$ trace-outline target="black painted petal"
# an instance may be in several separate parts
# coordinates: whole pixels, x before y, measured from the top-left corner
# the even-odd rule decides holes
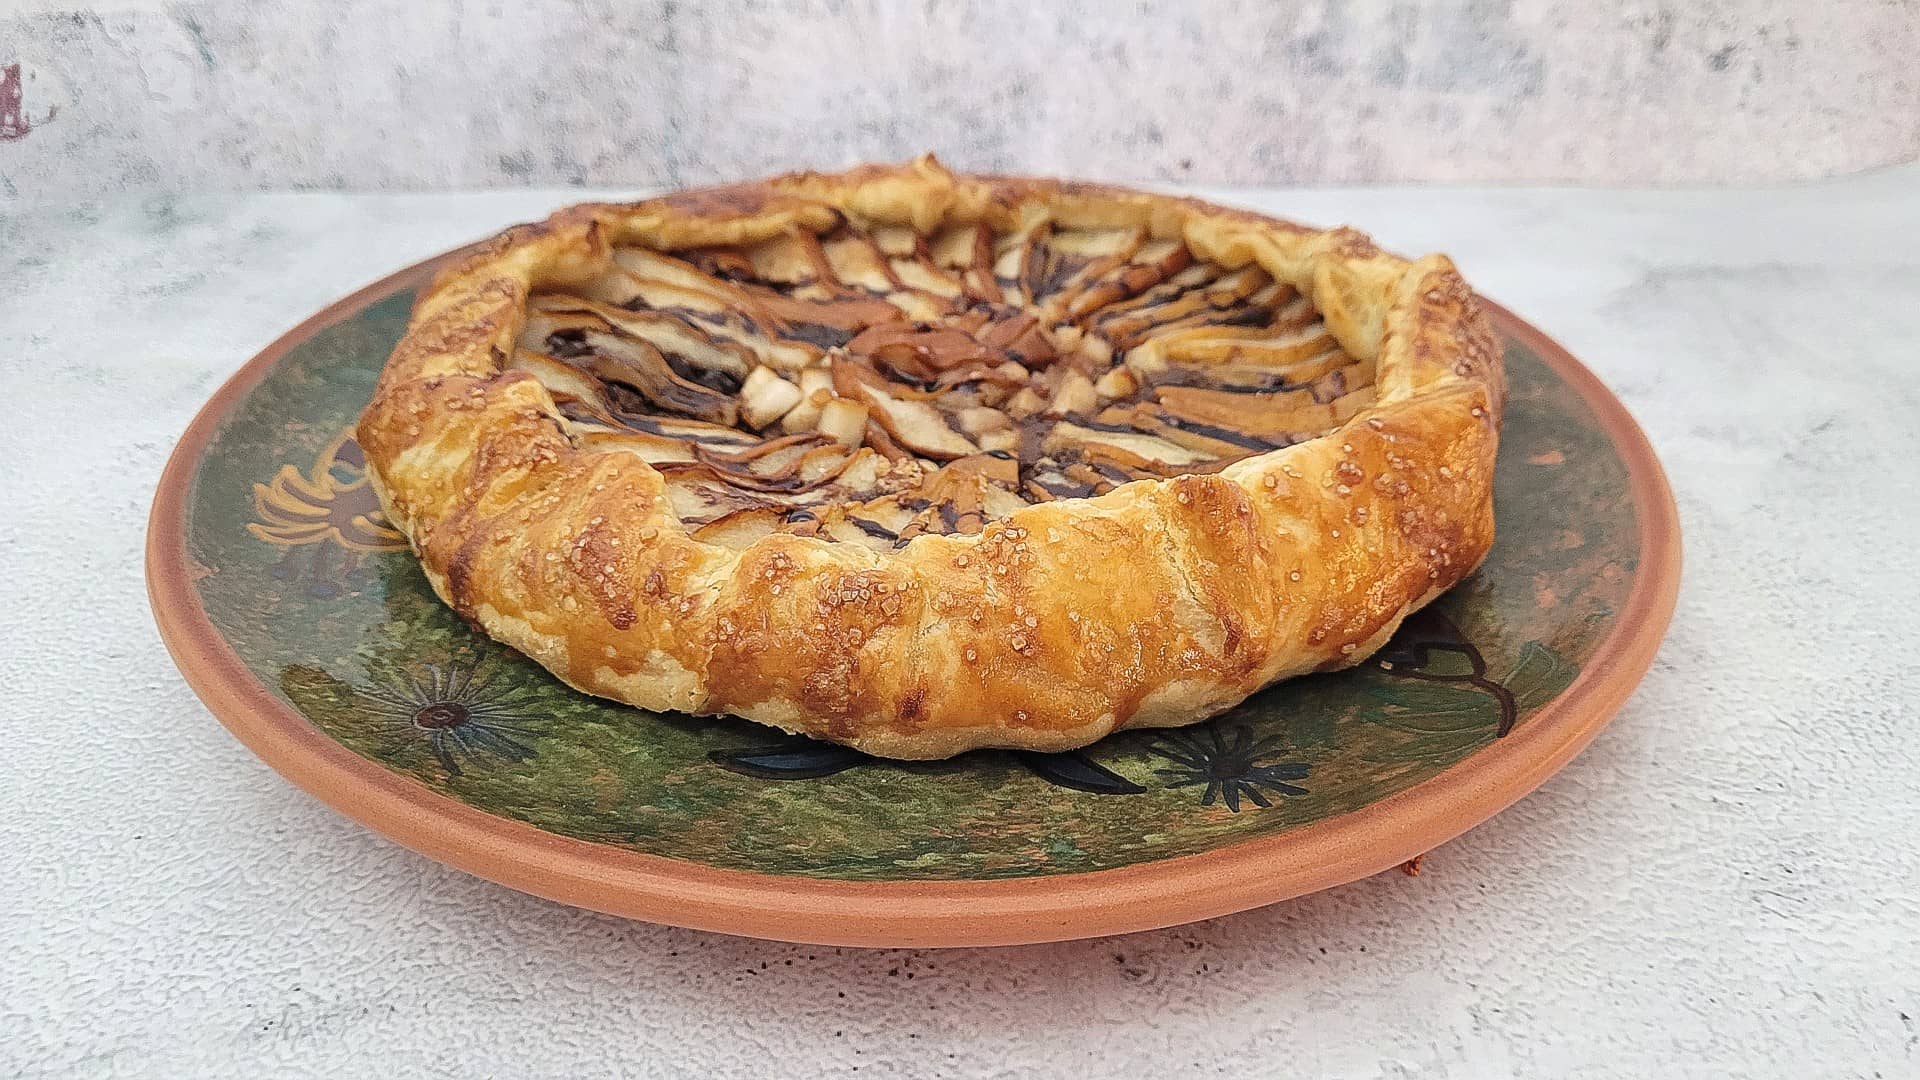
[[[1128,795],[1144,793],[1145,788],[1093,761],[1080,752],[1048,753],[1017,751],[1013,753],[1017,760],[1042,779],[1052,784],[1087,793],[1106,795]]]
[[[1236,814],[1240,812],[1240,795],[1244,785],[1238,780],[1228,780],[1222,784],[1224,799],[1229,811]]]
[[[758,778],[784,780],[820,778],[837,774],[859,765],[876,761],[872,756],[848,747],[802,738],[778,744],[740,749],[714,750],[708,756],[711,762],[735,773]]]

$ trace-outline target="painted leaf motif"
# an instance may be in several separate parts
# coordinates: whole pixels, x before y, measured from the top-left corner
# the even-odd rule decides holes
[[[1433,732],[1466,731],[1497,722],[1498,712],[1494,700],[1484,692],[1463,684],[1440,684],[1389,680],[1366,688],[1368,694],[1386,705],[1381,722],[1409,730]]]
[[[1505,682],[1522,710],[1530,710],[1546,704],[1566,689],[1576,676],[1576,670],[1555,652],[1536,640],[1527,644],[1523,650],[1520,660]]]

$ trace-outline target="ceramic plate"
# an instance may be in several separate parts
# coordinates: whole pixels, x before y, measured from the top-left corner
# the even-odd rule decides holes
[[[272,767],[345,814],[430,857],[532,894],[621,915],[712,930],[832,945],[956,945],[1031,942],[1134,931],[1243,910],[1376,873],[1423,853],[1499,811],[1565,764],[1617,709],[1650,663],[1675,601],[1680,543],[1670,492],[1643,435],[1594,377],[1540,333],[1494,306],[1513,387],[1496,479],[1499,542],[1481,571],[1406,625],[1386,650],[1357,670],[1285,682],[1203,726],[1119,734],[1077,754],[976,752],[942,763],[893,764],[732,719],[652,714],[581,695],[468,627],[438,602],[371,494],[351,428],[435,261],[402,272],[330,307],[272,345],[224,386],[187,430],[161,481],[149,533],[148,580],[161,632],[187,678],[217,717]]]

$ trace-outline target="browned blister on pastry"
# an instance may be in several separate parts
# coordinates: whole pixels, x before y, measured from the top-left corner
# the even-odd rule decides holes
[[[382,501],[447,604],[580,689],[646,708],[733,714],[899,758],[935,758],[986,745],[1060,751],[1121,728],[1186,724],[1217,713],[1279,678],[1356,664],[1381,646],[1403,618],[1473,571],[1493,543],[1492,477],[1504,383],[1493,335],[1471,291],[1443,256],[1405,261],[1348,229],[1322,231],[1194,201],[1079,183],[955,176],[928,157],[909,165],[792,176],[620,205],[583,205],[506,233],[440,276],[423,294],[357,432]]]

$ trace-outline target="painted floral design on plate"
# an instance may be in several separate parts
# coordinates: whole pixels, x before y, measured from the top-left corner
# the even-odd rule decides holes
[[[1565,689],[1604,637],[1632,586],[1640,553],[1625,469],[1579,396],[1518,343],[1507,346],[1512,392],[1496,486],[1500,540],[1484,568],[1433,607],[1410,620],[1386,651],[1357,670],[1282,683],[1203,726],[1120,734],[1075,755],[980,752],[940,763],[890,763],[735,720],[646,713],[575,693],[517,654],[473,632],[440,604],[370,496],[359,451],[347,435],[408,315],[410,293],[374,303],[299,343],[227,417],[195,474],[186,532],[206,613],[253,673],[328,736],[367,759],[478,809],[562,835],[727,869],[860,880],[967,880],[1085,872],[1198,853],[1347,813],[1432,777],[1490,745]]]

